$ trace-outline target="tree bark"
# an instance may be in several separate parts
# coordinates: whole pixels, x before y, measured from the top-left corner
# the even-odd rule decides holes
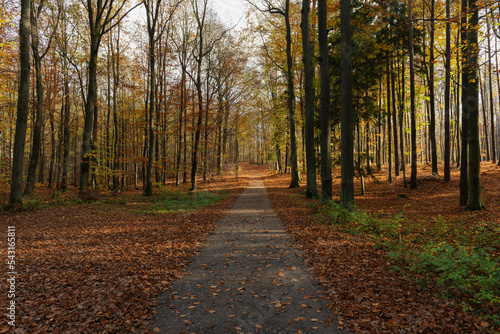
[[[469,191],[468,178],[468,110],[467,101],[469,77],[469,70],[468,61],[466,60],[462,62],[462,143],[461,152],[460,175],[460,205],[466,206],[468,202],[468,193]],[[460,27],[462,60],[467,58],[467,25],[468,21],[467,17],[468,11],[468,0],[461,0],[461,23]]]
[[[302,3],[301,24],[303,51],[304,74],[305,116],[305,143],[306,159],[307,177],[306,198],[318,198],[316,183],[316,162],[314,146],[314,88],[313,83],[314,79],[314,70],[312,64],[312,50],[310,36],[309,18],[310,12],[310,0],[303,0]]]
[[[291,182],[289,188],[295,188],[300,186],[300,178],[298,166],[297,143],[296,133],[295,110],[294,73],[291,47],[292,47],[291,29],[290,18],[290,0],[285,0],[285,12],[286,38],[287,77],[288,87],[288,104],[289,116],[290,138],[290,154],[291,176]]]
[[[351,5],[350,0],[341,0],[340,7],[341,29],[341,58],[340,62],[341,72],[341,182],[340,199],[343,206],[351,210],[354,204],[354,189],[353,178],[354,174],[353,159],[353,143],[352,96],[352,84],[351,61],[352,48],[351,43]]]
[[[32,2],[31,6],[32,6],[30,15],[31,25],[31,45],[35,67],[36,87],[36,94],[37,98],[36,105],[36,113],[34,130],[33,135],[33,139],[27,176],[27,180],[24,194],[29,195],[33,195],[36,179],[36,172],[41,150],[41,144],[44,104],[44,95],[41,63],[42,59],[39,49],[38,18],[38,14],[41,9],[42,4],[38,5],[38,10],[33,9],[34,5]]]
[[[430,123],[429,134],[431,146],[431,160],[432,172],[434,175],[438,175],[437,158],[436,130],[436,120],[435,103],[435,99],[434,76],[435,78],[434,67],[435,60],[434,53],[435,27],[435,0],[431,0],[431,4],[430,13],[431,16],[430,21],[431,26],[430,33],[430,48],[429,71],[429,87],[430,109]],[[412,163],[412,170],[413,168],[413,161]],[[412,30],[410,33],[413,34]],[[413,182],[412,185],[413,188]]]
[[[492,154],[491,156],[491,160],[494,164],[496,161],[496,151],[495,128],[495,122],[494,103],[493,92],[492,69],[492,64],[493,58],[492,60],[491,37],[491,29],[489,19],[487,15],[485,19],[487,24],[488,59],[489,57],[488,66],[489,97],[490,103],[490,123],[491,129],[490,127],[491,135],[491,150]]]
[[[9,201],[9,205],[22,205],[23,190],[24,158],[29,106],[30,63],[30,0],[21,0],[20,20],[19,25],[20,56],[20,72],[18,92],[17,113],[16,127],[14,143],[14,150],[12,170],[11,187]]]
[[[387,130],[388,146],[388,161],[387,159],[388,165],[388,183],[392,183],[392,160],[391,156],[392,152],[392,144],[391,115],[391,77],[394,78],[393,73],[391,76],[390,57],[389,53],[387,53],[386,68],[387,75],[386,79],[387,103],[387,124],[388,132]],[[396,150],[398,146],[397,144],[397,140],[395,140],[395,144]],[[394,92],[394,85],[392,85],[392,89]],[[394,114],[396,111],[394,108]]]
[[[329,63],[327,17],[327,0],[318,0],[318,25],[320,61],[320,77],[321,95],[320,99],[321,107],[321,132],[320,137],[321,145],[321,177],[322,185],[321,196],[322,200],[327,201],[332,199],[332,186],[331,163],[331,125],[330,106]]]
[[[410,188],[414,190],[417,186],[417,152],[416,129],[416,117],[415,94],[415,85],[414,62],[414,48],[413,35],[412,0],[409,0],[409,12],[408,16],[409,24],[409,36],[410,74],[411,107],[410,115],[411,117],[411,146],[412,150],[411,169],[411,173]]]
[[[469,76],[468,95],[466,96],[469,116],[468,124],[469,166],[469,199],[467,207],[470,210],[480,210],[484,208],[481,191],[480,158],[479,120],[479,109],[478,74],[479,70],[478,59],[479,52],[478,35],[479,11],[477,7],[477,0],[469,0],[470,18],[470,28],[468,32],[468,52],[467,61],[469,65]]]
[[[450,181],[450,163],[451,165],[450,157],[451,153],[450,140],[450,92],[451,58],[451,44],[450,11],[450,0],[446,0],[446,40],[445,63],[445,124],[444,163],[444,181],[446,182]]]

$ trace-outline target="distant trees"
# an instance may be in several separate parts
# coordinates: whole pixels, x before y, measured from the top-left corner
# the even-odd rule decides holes
[[[72,185],[84,191],[93,188],[145,187],[145,193],[151,195],[156,184],[191,182],[191,189],[197,189],[199,180],[206,182],[223,174],[228,163],[234,168],[240,159],[269,166],[291,175],[290,187],[299,186],[301,169],[308,172],[306,196],[317,197],[316,169],[320,168],[321,198],[328,201],[338,194],[352,204],[355,178],[359,178],[364,193],[363,179],[377,169],[387,168],[388,181],[406,183],[406,165],[411,164],[411,188],[418,185],[417,164],[430,164],[430,173],[443,175],[445,182],[453,173],[452,162],[461,169],[460,203],[476,210],[484,205],[480,199],[480,162],[497,159],[499,88],[497,57],[498,9],[492,1],[478,9],[473,0],[464,0],[460,9],[447,1],[386,1],[371,3],[351,0],[349,16],[345,4],[327,0],[300,1],[274,0],[249,1],[259,14],[249,18],[247,30],[235,30],[223,24],[205,0],[176,1],[154,0],[142,2],[146,9],[144,28],[126,15],[136,4],[125,0],[69,2],[54,1],[29,2],[33,29],[27,39],[32,48],[33,89],[22,88],[31,69],[28,59],[12,57],[13,25],[6,24],[14,7],[7,3],[0,11],[1,58],[0,182],[11,185],[12,202],[21,202],[23,189],[29,195],[40,182],[62,192]],[[341,190],[332,190],[332,167],[341,165]],[[352,66],[350,95],[345,91],[349,62]],[[20,111],[14,136],[15,100]],[[21,74],[18,80],[12,69],[19,60]],[[345,33],[349,27],[351,31],[349,44]],[[31,143],[25,151],[22,141]],[[20,25],[20,38],[25,29]],[[13,170],[11,179],[6,170]]]
[[[236,123],[242,123],[239,107],[247,97],[244,93],[245,57],[240,39],[232,37],[231,29],[220,24],[216,16],[205,3],[205,14],[209,19],[199,35],[192,34],[194,26],[188,24],[182,42],[175,39],[178,29],[173,25],[167,30],[169,20],[182,23],[184,14],[189,22],[197,21],[191,2],[185,1],[179,16],[172,10],[180,5],[180,1],[147,1],[149,20],[148,30],[129,29],[132,23],[126,20],[127,15],[133,8],[125,1],[99,1],[51,3],[47,1],[33,2],[32,21],[34,25],[32,42],[37,88],[31,91],[22,85],[18,100],[20,106],[18,140],[14,146],[9,138],[9,131],[3,131],[12,120],[12,113],[7,115],[3,98],[0,109],[6,117],[1,123],[1,183],[4,179],[4,162],[8,165],[14,151],[14,175],[11,193],[14,202],[21,203],[25,180],[27,193],[32,193],[38,181],[65,192],[71,184],[84,190],[105,187],[116,190],[124,186],[145,186],[145,193],[152,194],[154,180],[165,183],[168,177],[185,178],[187,169],[196,172],[201,168],[206,181],[224,172],[226,163],[235,163],[237,136],[243,135],[235,130]],[[28,84],[30,71],[29,53],[22,51],[22,82]],[[27,140],[33,143],[28,151],[31,161],[27,180],[23,178],[25,155],[23,143]],[[130,48],[131,44],[140,45],[149,35],[153,37],[146,47]],[[29,23],[23,21],[21,35],[29,29]],[[27,104],[35,96],[39,103]],[[87,19],[78,15],[83,8]],[[223,50],[228,46],[232,48],[232,54]],[[179,49],[180,53],[171,53],[174,47]],[[2,66],[2,80],[7,78]],[[217,54],[212,54],[209,62],[207,56],[216,50]],[[198,112],[192,107],[202,105]],[[3,20],[0,33],[4,36]],[[21,44],[27,41],[29,47],[30,35]],[[218,96],[216,104],[213,98],[214,94]],[[8,91],[3,89],[2,99]],[[218,49],[217,44],[227,45]],[[193,169],[193,157],[197,163]]]

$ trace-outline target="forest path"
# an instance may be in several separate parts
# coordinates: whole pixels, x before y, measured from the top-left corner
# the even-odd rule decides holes
[[[249,186],[243,192],[229,211],[214,234],[208,238],[207,245],[195,258],[193,263],[187,267],[187,274],[182,278],[174,282],[168,291],[162,296],[154,318],[149,327],[157,332],[164,333],[221,333],[342,333],[337,327],[337,322],[334,314],[328,307],[328,301],[322,287],[310,277],[309,268],[303,263],[301,251],[293,246],[293,240],[288,236],[271,205],[266,189],[261,180],[253,176]]]

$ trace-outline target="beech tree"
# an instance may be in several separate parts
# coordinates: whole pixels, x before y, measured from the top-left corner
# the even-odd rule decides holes
[[[155,46],[161,36],[169,23],[175,8],[177,7],[181,0],[176,0],[170,10],[170,14],[166,13],[167,9],[163,7],[162,0],[145,0],[143,1],[146,12],[147,27],[149,42],[149,104],[149,114],[148,121],[149,125],[148,158],[147,174],[146,178],[145,195],[150,197],[153,193],[153,172],[155,145],[155,131],[156,97],[157,82],[156,81],[156,63]],[[168,17],[162,17],[162,15],[168,15]]]
[[[470,210],[480,210],[484,208],[482,199],[480,165],[481,157],[479,131],[479,95],[478,84],[480,79],[478,75],[479,71],[478,57],[479,55],[478,30],[479,16],[479,10],[477,6],[477,0],[469,0],[470,24],[467,35],[467,60],[469,72],[468,78],[467,95],[465,96],[467,108],[468,114],[468,142],[469,150],[468,154],[469,186],[469,195],[467,207]]]
[[[411,171],[410,188],[415,189],[417,186],[417,155],[416,124],[416,116],[415,93],[414,52],[413,29],[413,7],[412,0],[409,0],[408,10],[409,32],[409,53],[410,57],[409,61],[410,71],[411,108],[410,112],[411,124]]]
[[[321,97],[320,95],[321,115],[321,137],[320,141],[321,153],[321,181],[322,183],[321,198],[326,201],[332,199],[332,186],[331,163],[331,127],[330,104],[330,72],[329,61],[328,40],[327,17],[327,0],[318,0],[318,34],[319,52]]]
[[[313,49],[311,44],[310,35],[309,19],[310,11],[310,0],[302,0],[301,25],[303,49],[305,104],[305,138],[306,156],[307,180],[306,197],[310,198],[314,198],[318,197],[316,183],[316,161],[314,145],[314,111],[315,107],[314,102],[314,89],[313,82],[314,70],[312,64],[312,55]]]
[[[42,128],[44,108],[44,93],[42,73],[42,61],[47,54],[51,45],[52,39],[57,29],[59,21],[60,9],[57,10],[57,17],[53,20],[56,22],[49,22],[46,29],[50,27],[52,31],[49,35],[48,41],[45,46],[45,50],[40,50],[39,28],[39,24],[42,20],[42,12],[46,6],[45,1],[31,2],[31,8],[30,18],[31,24],[31,45],[35,68],[36,85],[36,94],[37,98],[36,105],[35,122],[32,145],[26,185],[25,190],[25,195],[32,195],[34,190],[37,166],[38,166],[42,142]]]
[[[341,152],[341,186],[340,199],[345,208],[352,208],[354,204],[354,189],[353,176],[354,172],[353,159],[353,141],[352,110],[351,51],[351,5],[350,0],[341,0],[340,7],[341,29],[341,88],[342,92],[341,103],[341,143],[342,147]]]
[[[29,104],[30,70],[30,14],[31,0],[21,0],[19,28],[19,41],[20,45],[19,49],[20,71],[18,91],[17,114],[14,148],[14,152],[12,166],[12,173],[11,188],[9,200],[10,205],[22,205],[23,191],[24,158],[26,139],[26,134],[28,122]]]
[[[276,5],[270,0],[261,0],[262,8],[249,0],[249,3],[262,12],[281,15],[285,19],[286,49],[286,57],[287,67],[286,71],[287,81],[287,94],[290,140],[290,150],[291,178],[290,188],[299,187],[300,177],[298,165],[296,129],[295,112],[295,99],[294,76],[294,70],[292,52],[292,35],[290,20],[290,0],[286,0],[280,5]]]
[[[82,3],[87,13],[90,38],[90,45],[88,66],[87,93],[86,97],[82,147],[82,155],[80,181],[80,189],[86,191],[89,187],[89,176],[92,157],[91,149],[93,142],[96,138],[92,138],[92,132],[97,130],[94,125],[97,121],[97,65],[99,50],[102,39],[102,37],[121,21],[129,12],[141,4],[140,2],[123,14],[127,0],[98,0],[96,1],[88,0]]]

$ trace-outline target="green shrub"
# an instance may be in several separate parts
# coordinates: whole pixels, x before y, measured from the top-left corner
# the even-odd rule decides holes
[[[376,246],[381,246],[385,247],[395,242],[400,240],[400,234],[401,222],[403,218],[401,214],[390,218],[380,218],[370,215],[365,211],[354,208],[350,211],[337,202],[329,202],[324,206],[323,213],[324,219],[336,228],[354,234],[362,234],[369,237],[375,242]]]
[[[455,247],[445,242],[434,245],[430,245],[426,246],[416,260],[410,265],[410,269],[415,272],[432,272],[436,274],[438,284],[446,286],[451,289],[455,289],[470,296],[471,303],[479,304],[489,303],[493,305],[500,305],[500,266],[497,259],[491,257],[489,253],[490,248],[472,248],[459,245]]]

